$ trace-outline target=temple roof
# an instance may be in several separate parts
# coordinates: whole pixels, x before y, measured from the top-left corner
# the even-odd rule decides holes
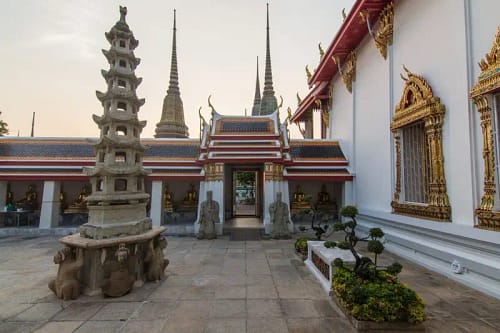
[[[314,100],[328,98],[328,83],[338,74],[338,66],[334,61],[332,57],[335,55],[339,57],[340,64],[344,63],[346,58],[350,52],[356,49],[368,32],[367,24],[359,13],[367,10],[372,18],[370,22],[374,25],[379,14],[383,9],[391,0],[357,0],[330,44],[315,71],[308,82],[310,90],[308,94],[299,105],[291,120],[294,122],[300,121],[301,117],[314,106]]]
[[[147,147],[144,157],[144,167],[152,170],[152,174],[148,175],[149,179],[181,179],[197,181],[203,179],[202,165],[207,162],[242,163],[256,163],[271,162],[282,163],[286,166],[284,176],[288,179],[327,179],[340,181],[353,179],[348,170],[348,162],[338,141],[312,140],[293,140],[289,142],[279,136],[284,134],[274,129],[274,122],[267,117],[221,117],[222,124],[246,124],[243,126],[256,126],[260,130],[262,125],[254,124],[266,124],[269,131],[262,135],[247,136],[253,132],[245,131],[245,137],[234,138],[236,132],[230,131],[231,135],[220,135],[209,141],[209,147],[200,147],[200,139],[142,139],[140,143]],[[0,142],[0,180],[27,180],[88,179],[82,171],[82,167],[95,167],[95,154],[91,143],[97,138],[35,138],[1,137]],[[246,122],[248,118],[253,119],[253,122]]]

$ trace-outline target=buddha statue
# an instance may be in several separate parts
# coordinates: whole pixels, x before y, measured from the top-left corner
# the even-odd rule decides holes
[[[36,191],[35,190],[34,185],[28,185],[28,190],[25,197],[21,199],[16,202],[16,206],[25,210],[34,210],[38,209],[38,205],[37,200],[38,195]]]
[[[298,210],[309,209],[312,207],[311,206],[310,202],[306,200],[306,196],[305,195],[302,191],[300,185],[297,185],[295,193],[293,194],[292,209],[293,210]]]
[[[326,212],[336,214],[337,207],[336,202],[335,200],[331,201],[330,196],[328,192],[325,184],[323,184],[321,188],[321,190],[318,194],[317,203],[316,202],[316,207],[318,211]]]
[[[169,191],[168,186],[169,185],[165,186],[165,190],[163,196],[164,207],[164,211],[169,212],[173,212],[173,208],[172,197],[171,193]]]
[[[326,185],[324,183],[321,188],[321,190],[318,194],[318,198],[317,203],[319,205],[327,204],[330,203],[330,199],[329,194],[326,189]]]
[[[84,185],[80,193],[75,201],[71,204],[67,210],[65,210],[65,213],[82,213],[87,212],[87,198],[91,193],[91,192],[88,185]]]
[[[193,184],[190,184],[190,189],[186,194],[186,195],[183,200],[184,204],[196,204],[198,200],[198,196],[194,186]]]

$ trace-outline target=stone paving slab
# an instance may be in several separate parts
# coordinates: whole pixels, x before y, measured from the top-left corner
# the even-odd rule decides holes
[[[52,263],[52,256],[60,247],[55,236],[0,238],[0,333],[7,332],[145,332],[149,333],[172,332],[177,333],[238,332],[280,333],[291,332],[353,332],[352,327],[341,312],[333,303],[293,250],[294,240],[231,241],[226,237],[210,241],[184,237],[169,237],[166,255],[170,260],[165,280],[155,283],[148,283],[121,298],[110,298],[82,296],[78,300],[66,301],[58,300],[46,286],[55,275],[58,268]],[[389,263],[396,259],[405,266],[400,278],[421,294],[428,305],[427,310],[428,320],[425,324],[427,332],[500,332],[500,300],[492,298],[388,253],[384,253],[380,261]]]

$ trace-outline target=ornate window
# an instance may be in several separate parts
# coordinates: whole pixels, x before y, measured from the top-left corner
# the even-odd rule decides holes
[[[495,197],[497,190],[497,184],[494,178],[499,176],[495,171],[498,167],[498,159],[495,159],[495,142],[495,133],[498,141],[498,118],[495,125],[495,115],[492,110],[492,106],[496,108],[496,112],[497,116],[499,104],[494,102],[499,100],[493,95],[500,90],[500,28],[498,28],[494,43],[489,53],[479,63],[481,71],[478,79],[478,83],[471,89],[470,96],[480,114],[482,135],[484,170],[484,176],[483,193],[480,205],[475,212],[478,218],[479,223],[477,227],[491,230],[500,231],[500,212],[495,207]],[[497,148],[497,155],[500,153]]]
[[[406,82],[401,100],[396,108],[391,127],[395,140],[396,179],[394,196],[391,204],[394,213],[426,218],[441,221],[449,221],[451,217],[451,209],[446,191],[446,184],[444,170],[444,162],[442,150],[442,127],[445,111],[445,107],[440,102],[439,98],[435,97],[430,86],[422,77],[414,74],[404,67],[407,74],[407,78],[402,77]]]

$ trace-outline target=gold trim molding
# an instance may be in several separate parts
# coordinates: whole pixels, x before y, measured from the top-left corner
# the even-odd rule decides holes
[[[265,181],[283,181],[283,175],[284,167],[282,164],[278,164],[270,162],[266,162],[264,165],[264,169]]]
[[[223,181],[224,175],[224,163],[207,163],[209,164],[205,164],[204,168],[205,172],[205,181]]]
[[[357,59],[355,51],[351,51],[347,56],[344,63],[343,68],[341,68],[339,56],[337,55],[332,56],[333,61],[336,63],[339,69],[339,73],[342,77],[344,83],[348,91],[352,93],[352,84],[356,79],[356,61]]]
[[[500,211],[493,210],[496,191],[495,172],[495,161],[494,142],[492,128],[493,115],[491,107],[489,105],[489,96],[500,88],[500,26],[497,31],[493,45],[489,53],[478,63],[481,70],[477,84],[471,89],[470,96],[480,115],[482,135],[483,150],[484,172],[483,192],[480,205],[475,211],[479,224],[475,227],[496,231],[500,231]]]
[[[394,19],[393,2],[390,2],[382,11],[379,17],[379,26],[375,34],[374,39],[376,46],[379,50],[383,58],[387,60],[387,46],[392,45],[393,35],[393,23]]]
[[[393,25],[394,17],[393,2],[389,2],[386,6],[380,13],[378,18],[379,24],[377,29],[374,33],[372,30],[370,20],[370,14],[369,10],[364,10],[359,13],[362,19],[367,22],[368,29],[370,34],[374,40],[376,46],[379,51],[384,59],[387,59],[387,46],[392,45],[393,33]]]
[[[402,79],[406,82],[400,102],[396,107],[391,127],[394,137],[395,145],[396,171],[395,190],[393,200],[391,204],[394,213],[426,218],[439,221],[451,221],[451,209],[447,195],[444,168],[444,161],[442,147],[442,128],[445,112],[445,106],[440,103],[440,99],[434,96],[432,89],[423,77],[414,74],[403,66],[408,78],[401,75]],[[415,122],[424,122],[426,145],[426,153],[429,158],[429,178],[428,182],[429,202],[425,204],[418,204],[400,201],[402,181],[401,144],[399,130]]]

